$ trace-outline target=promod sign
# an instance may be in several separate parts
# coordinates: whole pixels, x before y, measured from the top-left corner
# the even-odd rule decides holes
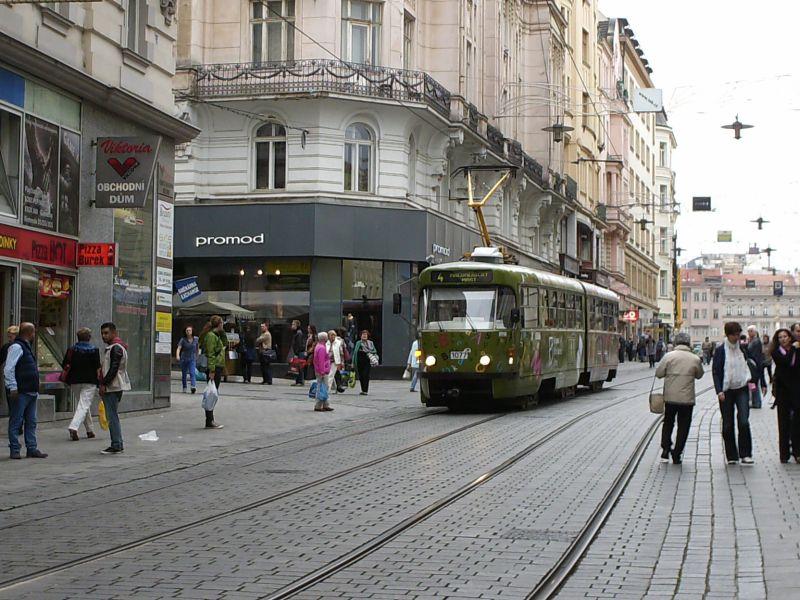
[[[151,184],[161,137],[155,136],[133,136],[97,138],[95,190],[95,206],[99,208],[141,208],[145,206],[148,191]]]

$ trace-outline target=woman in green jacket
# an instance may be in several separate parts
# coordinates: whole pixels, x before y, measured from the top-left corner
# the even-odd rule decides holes
[[[218,391],[222,382],[222,376],[225,364],[225,345],[221,339],[223,324],[221,317],[214,315],[204,327],[200,337],[200,345],[207,359],[207,367],[206,372],[209,382],[213,379]],[[218,429],[223,426],[215,423],[214,418],[213,410],[209,411],[205,411],[206,419],[205,428],[211,428]]]
[[[378,363],[378,355],[374,343],[369,338],[369,332],[365,330],[361,332],[360,340],[356,342],[353,351],[353,367],[359,379],[361,390],[360,395],[368,395],[371,367],[373,362]]]

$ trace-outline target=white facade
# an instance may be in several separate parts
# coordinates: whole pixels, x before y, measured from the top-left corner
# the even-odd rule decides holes
[[[657,194],[654,229],[656,249],[656,261],[659,268],[658,293],[659,319],[671,327],[675,327],[675,234],[675,225],[678,214],[678,204],[675,198],[675,173],[672,169],[673,154],[677,146],[674,134],[664,114],[658,114],[655,132],[656,151],[655,162],[655,186]]]

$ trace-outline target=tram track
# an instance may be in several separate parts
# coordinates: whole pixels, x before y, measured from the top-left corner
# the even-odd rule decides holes
[[[270,595],[262,596],[261,600],[284,600],[307,590],[374,553],[406,531],[420,524],[433,515],[456,502],[517,464],[542,446],[591,416],[636,398],[649,394],[649,389],[583,412],[542,435],[523,449],[501,463],[493,467],[460,488],[442,497],[365,543],[318,569],[300,578]],[[662,418],[660,415],[654,419],[641,438],[615,481],[570,548],[543,580],[559,588],[564,579],[559,579],[562,567],[569,575],[588,546],[597,534],[630,480]],[[551,592],[548,596],[535,595],[528,598],[550,598]],[[699,392],[705,393],[710,387]]]
[[[320,478],[258,500],[179,525],[141,538],[49,567],[0,582],[0,592],[4,592],[52,575],[83,565],[107,558],[227,517],[256,509],[412,452],[441,440],[497,419],[516,414],[516,412],[502,412],[430,437],[414,444]],[[423,520],[512,466],[539,447],[582,420],[600,411],[641,396],[646,392],[638,392],[584,412],[542,436],[519,453],[479,477],[463,488],[455,492],[457,497],[447,497],[426,508],[385,533],[391,535],[368,551],[363,556],[380,547],[404,530]],[[304,450],[329,444],[348,438],[446,412],[446,410],[426,411],[422,414],[354,432],[301,448]],[[211,473],[173,484],[126,496],[117,500],[153,493],[215,475]],[[22,522],[0,529],[2,531],[30,522],[58,516],[54,514]],[[262,448],[266,449],[291,443],[317,434],[311,434]],[[607,389],[651,378],[647,376],[614,384]],[[242,468],[275,459],[271,457],[236,467]],[[351,559],[346,565],[335,560],[339,570],[355,561]],[[89,492],[85,490],[63,497],[65,498]],[[181,468],[190,468],[197,465],[189,465]],[[260,449],[251,449],[246,452],[252,452]]]

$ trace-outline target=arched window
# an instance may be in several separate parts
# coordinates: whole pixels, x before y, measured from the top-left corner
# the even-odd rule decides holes
[[[371,131],[365,124],[356,123],[349,126],[346,130],[344,152],[344,191],[372,192],[373,146],[373,137]]]
[[[284,189],[286,185],[286,130],[282,125],[275,123],[265,123],[257,129],[255,139],[255,170],[256,174],[255,183],[255,188],[259,190],[274,189]]]

